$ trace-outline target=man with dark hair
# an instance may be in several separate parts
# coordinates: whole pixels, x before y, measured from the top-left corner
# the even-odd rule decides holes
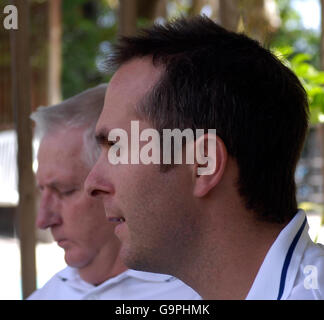
[[[119,222],[114,231],[122,242],[121,255],[126,265],[134,269],[172,274],[190,285],[205,299],[311,299],[324,297],[324,249],[310,241],[305,213],[297,209],[294,174],[307,132],[309,112],[306,93],[297,77],[269,51],[244,35],[227,31],[206,17],[196,17],[189,20],[183,18],[163,25],[156,25],[141,32],[138,36],[121,38],[108,62],[109,68],[117,69],[108,87],[104,108],[97,124],[96,133],[102,152],[86,181],[86,189],[91,196],[101,198],[111,220]],[[205,133],[194,140],[192,148],[198,152],[193,164],[113,164],[106,159],[114,143],[109,137],[110,131],[119,128],[132,135],[131,125],[132,121],[138,121],[141,132],[151,127],[161,133],[166,129],[204,129]],[[215,152],[208,152],[208,158],[215,166],[210,174],[198,174],[203,165],[198,159],[206,154],[206,142],[215,142]],[[120,150],[126,149],[133,150],[133,144],[119,146]],[[216,129],[216,136],[206,132],[210,129]],[[140,140],[139,148],[145,144]]]

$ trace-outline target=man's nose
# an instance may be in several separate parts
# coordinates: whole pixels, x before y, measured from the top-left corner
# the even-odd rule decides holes
[[[56,199],[47,191],[43,191],[41,196],[40,205],[37,215],[36,220],[36,226],[40,229],[46,229],[62,223],[62,218],[61,218],[59,206]]]
[[[85,181],[85,189],[88,195],[88,196],[100,198],[105,195],[107,194],[111,194],[113,191],[113,187],[109,180],[106,176],[108,166],[102,166],[99,159],[88,175]]]

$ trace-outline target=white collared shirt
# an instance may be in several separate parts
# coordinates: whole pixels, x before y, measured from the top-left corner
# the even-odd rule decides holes
[[[280,233],[268,252],[260,268],[252,286],[246,298],[248,300],[315,300],[324,300],[324,246],[322,245],[313,243],[308,234],[309,229],[305,212],[300,209],[292,220]]]
[[[88,283],[82,280],[76,268],[67,267],[56,274],[41,288],[37,290],[26,299],[31,300],[200,300],[201,298],[195,291],[176,278],[169,275],[137,271],[129,269],[97,286]]]

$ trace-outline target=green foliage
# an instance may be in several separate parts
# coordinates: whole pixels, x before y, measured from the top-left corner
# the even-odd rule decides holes
[[[99,64],[108,53],[110,45],[115,41],[117,32],[117,14],[109,6],[107,0],[69,0],[62,1],[63,25],[63,32],[62,47],[63,55],[62,88],[64,99],[102,82],[107,82],[110,78],[100,69]],[[309,96],[312,113],[312,123],[318,122],[319,116],[324,114],[323,91],[323,78],[322,73],[318,72],[314,66],[319,66],[319,36],[312,31],[303,29],[301,19],[297,12],[291,7],[291,0],[276,0],[278,4],[282,23],[281,27],[272,39],[272,47],[278,47],[281,55],[289,56],[289,65],[295,71],[302,81]],[[192,2],[188,0],[177,1],[173,0],[168,2],[168,15],[175,16],[180,12],[186,15]],[[141,17],[137,22],[137,27],[148,26],[151,22]],[[286,49],[287,44],[291,49]]]
[[[311,114],[310,120],[313,125],[319,122],[323,122],[324,112],[324,72],[316,69],[311,63],[311,58],[310,54],[306,53],[295,53],[291,47],[282,47],[273,49],[273,51],[279,59],[285,63],[289,68],[293,70],[298,77],[302,83],[306,91],[308,96]]]
[[[302,20],[300,15],[291,5],[292,0],[276,0],[280,16],[281,22],[281,26],[277,31],[272,38],[271,43],[271,47],[280,47],[289,46],[293,47],[295,52],[302,52],[310,54],[311,58],[310,59],[311,64],[317,67],[321,66],[320,65],[320,58],[319,51],[320,37],[319,33],[314,30],[310,29],[305,29],[303,25]]]
[[[321,204],[316,203],[312,202],[302,202],[298,204],[298,206],[299,208],[307,212],[308,214],[313,213],[318,214],[321,216],[321,220],[319,225],[319,229],[316,235],[315,234],[314,242],[317,243],[318,239],[319,238],[321,229],[324,225],[324,206]]]
[[[108,81],[108,76],[98,68],[98,64],[104,57],[109,47],[110,42],[114,40],[117,28],[116,26],[115,15],[104,0],[71,0],[67,1],[62,1],[63,23],[63,30],[62,49],[63,59],[62,82],[63,100],[97,84]]]
[[[108,54],[110,45],[116,40],[117,32],[117,22],[118,16],[116,11],[111,8],[109,4],[117,3],[117,0],[113,1],[101,0],[66,0],[62,2],[62,22],[63,26],[62,43],[63,66],[62,67],[62,94],[64,99],[76,94],[88,88],[109,80],[109,76],[105,74],[104,70],[100,69],[100,62],[103,62]],[[169,4],[172,8],[171,13],[174,14],[181,10],[189,9],[190,0],[182,0],[180,1],[170,0]],[[140,17],[137,21],[137,28],[148,26],[153,22],[146,18]]]

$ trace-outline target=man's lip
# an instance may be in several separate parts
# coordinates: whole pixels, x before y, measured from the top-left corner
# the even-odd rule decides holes
[[[122,223],[117,223],[117,224],[114,230],[116,236],[121,240],[121,237],[124,231],[122,230],[125,230],[126,223],[120,222]]]
[[[125,219],[121,217],[108,217],[108,221],[110,222],[117,223],[121,223],[125,222]]]
[[[61,247],[64,247],[64,244],[69,240],[65,239],[58,239],[60,240],[56,240],[57,244]]]

